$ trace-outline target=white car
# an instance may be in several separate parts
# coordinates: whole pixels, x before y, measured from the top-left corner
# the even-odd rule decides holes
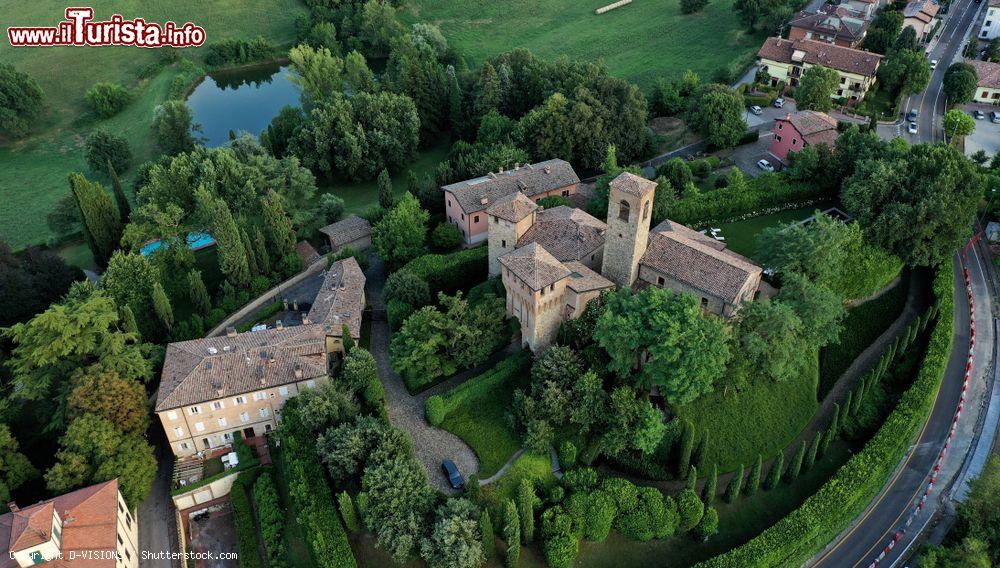
[[[930,68],[932,71],[936,69],[938,63],[937,60],[931,60],[930,63]]]
[[[769,161],[765,159],[761,159],[757,162],[757,166],[762,170],[772,173],[774,173],[775,169],[773,165]]]
[[[913,121],[912,121],[908,123],[908,125],[907,130],[909,134],[914,135],[918,133],[917,123]]]
[[[777,98],[773,101],[773,106],[776,108],[782,108],[785,102],[785,100],[781,97]]]
[[[755,115],[761,115],[762,113],[762,109],[759,105],[754,105],[749,108],[750,112]]]

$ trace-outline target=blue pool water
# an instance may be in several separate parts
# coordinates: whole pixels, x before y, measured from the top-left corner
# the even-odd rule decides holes
[[[214,245],[216,241],[210,234],[201,232],[192,232],[187,235],[186,240],[189,247],[193,250],[199,250]],[[155,240],[141,247],[140,252],[143,256],[149,256],[164,245],[161,240]]]

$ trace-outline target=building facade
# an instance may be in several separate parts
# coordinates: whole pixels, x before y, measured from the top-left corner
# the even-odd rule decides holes
[[[851,48],[859,48],[865,37],[869,24],[869,20],[845,7],[830,5],[826,5],[814,13],[800,12],[788,23],[789,29],[788,40],[813,40]]]
[[[58,567],[91,566],[98,568],[137,568],[139,564],[138,547],[138,526],[118,489],[117,478],[109,481],[80,489],[22,509],[11,502],[10,512],[0,516],[0,568],[25,568],[41,564]]]
[[[936,17],[941,7],[933,0],[912,0],[904,7],[903,14],[904,16],[903,27],[911,27],[916,33],[917,41],[920,42],[926,41],[937,25],[940,20]]]
[[[789,153],[800,151],[810,144],[824,144],[832,148],[838,136],[837,121],[825,113],[814,111],[799,111],[789,114],[785,117],[776,119],[774,129],[772,142],[769,148],[769,152],[781,161],[787,163]]]
[[[984,21],[979,33],[979,39],[986,40],[991,40],[1000,37],[1000,0],[989,0],[988,6],[985,15]]]
[[[848,104],[852,105],[860,102],[875,83],[877,71],[882,59],[881,55],[856,49],[810,40],[788,40],[780,38],[768,38],[758,52],[759,69],[768,75],[772,86],[796,87],[804,73],[812,66],[818,65],[836,70],[840,78],[837,90],[830,95],[835,99],[842,99]]]
[[[969,60],[965,62],[970,65],[975,69],[977,76],[977,87],[973,99],[974,102],[996,105],[1000,104],[1000,63],[975,60]]]
[[[360,340],[361,319],[365,304],[365,277],[354,257],[335,262],[325,273],[323,282],[309,312],[303,316],[303,325],[238,333],[232,329],[224,336],[168,344],[155,410],[175,456],[184,457],[206,450],[231,444],[235,436],[261,436],[277,427],[284,402],[304,389],[313,388],[328,380],[331,363],[342,355],[345,328],[355,342]]]

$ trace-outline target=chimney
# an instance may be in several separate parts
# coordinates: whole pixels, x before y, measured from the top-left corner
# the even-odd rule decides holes
[[[11,501],[7,503],[7,505],[8,509],[13,513],[19,512],[19,510],[20,510],[15,501]]]
[[[235,337],[237,336],[237,332],[235,327],[231,326],[230,326],[226,328],[226,333],[227,337]]]
[[[282,320],[277,320],[275,324],[275,329],[279,330],[283,330],[284,327],[283,324]]]
[[[309,325],[311,322],[306,312],[302,312],[302,317],[301,315],[303,325]]]
[[[294,368],[294,375],[296,379],[302,379],[303,377],[303,371],[300,364],[299,363],[295,363]]]
[[[544,168],[544,172],[545,174],[549,174],[551,173],[551,169],[549,166],[545,166]]]

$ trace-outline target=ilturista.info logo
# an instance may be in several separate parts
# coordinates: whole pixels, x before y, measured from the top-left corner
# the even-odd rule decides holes
[[[205,42],[206,36],[204,29],[190,22],[179,25],[171,21],[163,23],[148,22],[141,18],[126,20],[121,14],[115,14],[107,21],[93,21],[94,11],[92,7],[70,7],[65,9],[65,19],[50,27],[8,27],[7,34],[11,45],[17,47],[78,46],[130,46],[148,48],[173,47],[177,48],[201,46]]]

